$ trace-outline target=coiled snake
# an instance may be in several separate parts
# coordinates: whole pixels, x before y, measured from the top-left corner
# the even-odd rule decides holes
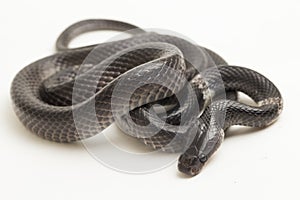
[[[97,134],[114,122],[126,133],[137,138],[153,148],[182,153],[179,159],[178,168],[181,172],[190,175],[196,175],[207,161],[218,148],[224,139],[224,130],[233,125],[241,125],[255,127],[263,127],[269,125],[277,119],[282,110],[282,96],[274,84],[264,76],[250,69],[228,65],[222,58],[212,51],[194,44],[184,39],[174,36],[145,31],[133,25],[122,22],[109,20],[86,20],[74,24],[64,31],[58,39],[56,47],[59,52],[53,55],[37,61],[27,66],[18,73],[14,79],[11,88],[11,95],[16,113],[22,123],[35,134],[48,140],[59,142],[73,142],[93,136]],[[69,42],[79,34],[95,30],[107,30],[128,31],[130,38],[84,47],[72,49],[68,48]],[[256,102],[257,106],[251,106],[240,102],[237,98],[237,91],[245,93]],[[163,107],[162,111],[155,109],[158,103]]]

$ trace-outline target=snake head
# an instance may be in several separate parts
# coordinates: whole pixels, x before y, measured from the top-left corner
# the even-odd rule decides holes
[[[178,166],[179,171],[180,171],[185,174],[190,176],[194,176],[198,174],[200,174],[199,173],[203,167],[208,157],[202,154],[198,155],[198,153],[196,150],[192,149],[189,149],[179,157]]]

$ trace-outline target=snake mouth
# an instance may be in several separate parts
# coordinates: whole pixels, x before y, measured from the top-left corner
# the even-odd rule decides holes
[[[196,166],[192,165],[194,166],[189,166],[183,163],[180,163],[179,161],[178,166],[178,170],[183,173],[189,176],[194,176],[200,173],[201,170],[203,165]]]

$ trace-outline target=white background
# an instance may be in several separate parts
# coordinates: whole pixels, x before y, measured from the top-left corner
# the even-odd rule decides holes
[[[112,0],[78,1],[10,1],[2,2],[0,9],[1,39],[0,48],[1,90],[0,125],[0,199],[102,199],[106,198],[137,199],[245,199],[299,199],[300,162],[299,103],[299,87],[300,5],[299,0],[274,1],[276,0],[238,1],[231,0],[223,1],[160,1],[156,0],[146,1],[116,1]],[[125,21],[146,28],[160,28],[176,31],[221,54],[229,63],[249,67],[262,73],[276,84],[284,97],[284,110],[278,122],[267,128],[253,133],[246,129],[236,129],[232,130],[234,136],[227,138],[218,152],[200,174],[193,178],[184,178],[177,172],[176,163],[156,173],[140,175],[123,174],[105,167],[94,159],[81,144],[58,144],[41,139],[28,132],[18,121],[12,110],[9,89],[14,75],[26,65],[40,58],[54,53],[54,45],[56,38],[64,28],[77,21],[90,18],[105,18]],[[90,37],[82,37],[72,45],[81,45],[100,41],[104,36],[95,34]]]

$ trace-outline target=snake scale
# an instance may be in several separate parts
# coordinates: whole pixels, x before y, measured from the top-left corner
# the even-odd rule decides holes
[[[219,147],[224,138],[224,130],[233,125],[240,125],[254,127],[264,127],[275,121],[281,113],[283,104],[280,92],[271,81],[259,73],[247,68],[228,65],[219,55],[208,49],[176,36],[147,31],[133,25],[119,21],[98,19],[81,21],[72,25],[63,32],[58,39],[56,45],[58,53],[29,64],[16,75],[11,85],[11,96],[16,114],[22,123],[31,131],[37,135],[51,141],[60,142],[73,142],[94,136],[114,122],[126,133],[138,139],[155,149],[174,152],[181,152],[178,162],[178,169],[185,174],[193,176],[199,173],[203,166]],[[132,36],[127,38],[79,48],[68,48],[70,41],[77,36],[83,33],[96,30],[106,30],[125,31]],[[255,101],[257,105],[246,105],[237,98],[237,92],[243,92]]]

